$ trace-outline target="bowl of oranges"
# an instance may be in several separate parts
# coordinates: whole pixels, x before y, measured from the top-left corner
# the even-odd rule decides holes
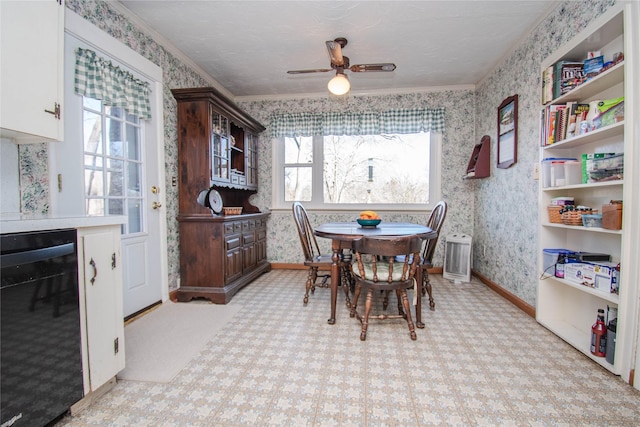
[[[375,228],[382,221],[378,214],[374,211],[367,210],[360,212],[359,218],[357,220],[358,224],[363,228]]]

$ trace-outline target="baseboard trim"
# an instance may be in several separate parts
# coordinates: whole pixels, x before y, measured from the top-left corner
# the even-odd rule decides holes
[[[510,302],[527,314],[535,319],[536,315],[535,308],[523,300],[513,294],[477,271],[472,270],[472,274],[491,289]]]

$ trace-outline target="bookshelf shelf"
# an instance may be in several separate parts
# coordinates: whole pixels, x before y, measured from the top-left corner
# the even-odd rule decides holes
[[[627,6],[619,5],[611,8],[563,47],[542,62],[540,71],[543,75],[552,66],[562,61],[583,61],[591,51],[600,51],[607,61],[623,51],[625,59],[595,77],[564,94],[544,103],[540,142],[540,161],[552,158],[581,158],[583,154],[604,153],[624,153],[624,175],[626,179],[552,187],[546,186],[542,179],[539,183],[538,265],[540,273],[536,303],[536,320],[608,370],[616,374],[629,374],[635,352],[634,334],[638,313],[637,300],[640,295],[640,288],[633,272],[637,270],[637,244],[629,237],[637,235],[638,227],[630,207],[638,204],[638,190],[631,188],[639,161],[637,152],[634,148],[634,109],[629,105],[635,95],[631,89],[638,80],[634,62],[638,51],[636,42],[627,31],[632,14]],[[545,277],[543,253],[544,248],[564,248],[574,251],[605,253],[610,255],[612,263],[620,263],[619,294],[612,294],[555,277]],[[554,127],[545,121],[557,106],[571,112],[571,103],[590,104],[597,100],[615,99],[625,96],[626,118],[584,134],[562,139],[563,130],[570,134],[566,125],[575,114],[570,113],[567,118],[560,119],[561,115],[554,116],[566,127],[560,127],[557,134],[553,134]],[[622,230],[611,230],[598,227],[573,226],[549,222],[547,208],[556,196],[574,197],[576,204],[590,206],[598,210],[611,200],[624,200]],[[590,330],[598,309],[615,306],[618,314],[614,364],[590,354]],[[558,137],[559,141],[548,145],[549,135]],[[543,91],[549,87],[545,81]]]

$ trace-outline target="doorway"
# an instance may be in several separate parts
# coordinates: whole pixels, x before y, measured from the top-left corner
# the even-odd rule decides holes
[[[51,144],[50,154],[51,212],[60,215],[118,215],[126,217],[122,226],[123,305],[125,318],[168,298],[166,240],[166,214],[163,188],[164,178],[164,155],[162,109],[162,74],[160,68],[153,64],[77,15],[67,12],[65,27],[65,96],[64,111],[65,141]],[[149,83],[152,117],[148,120],[142,120],[127,113],[123,108],[106,106],[101,101],[74,94],[75,49],[79,47],[92,50],[105,59]]]

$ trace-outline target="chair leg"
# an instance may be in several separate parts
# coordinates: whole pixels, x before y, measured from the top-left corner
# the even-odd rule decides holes
[[[351,302],[349,294],[351,281],[351,272],[349,267],[343,266],[341,268],[341,285],[345,294],[346,302],[346,307],[351,309]]]
[[[373,294],[373,289],[368,289],[366,298],[365,307],[365,313],[364,317],[362,321],[362,326],[360,338],[361,342],[366,340],[366,336],[368,325],[369,315],[371,311],[372,306]]]
[[[427,269],[425,269],[427,268],[423,269],[423,282],[422,295],[425,296],[425,290],[427,294],[428,292],[430,309],[433,311],[435,310],[435,303],[432,294],[432,286],[430,282],[429,275]]]
[[[406,290],[404,289],[400,289],[396,291],[399,300],[401,299],[403,304],[406,315],[406,319],[407,321],[411,339],[416,341],[417,337],[415,330],[415,326],[412,320],[409,303]]]
[[[353,318],[355,317],[357,308],[357,305],[361,291],[361,285],[357,283],[354,292],[354,297],[350,312],[350,317]]]
[[[386,311],[388,307],[389,293],[391,292],[387,290],[388,291],[382,291],[385,295],[383,299],[383,310]]]
[[[306,288],[304,297],[303,302],[304,305],[307,305],[309,297],[309,292],[314,293],[315,289],[315,288],[314,284],[317,277],[317,269],[313,267],[310,267],[308,272],[306,284]]]

